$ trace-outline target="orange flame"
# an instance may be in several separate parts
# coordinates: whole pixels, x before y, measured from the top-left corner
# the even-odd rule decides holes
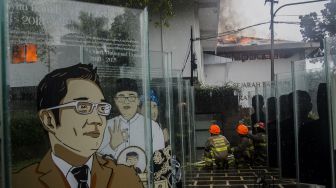
[[[36,63],[37,61],[37,45],[33,44],[27,44],[26,47],[26,62],[29,63]]]
[[[248,37],[242,37],[241,39],[240,37],[239,43],[242,44],[248,44],[252,42],[252,38]]]
[[[13,51],[12,64],[16,64],[23,63],[25,60],[25,46],[23,45],[16,45],[14,46],[13,47]]]
[[[233,43],[237,43],[237,37],[233,35],[226,35],[228,36],[224,36],[224,40],[227,42]]]
[[[23,44],[21,45],[14,45],[13,48],[12,60],[12,64],[27,63],[36,63],[38,59],[37,50],[37,45],[35,44]]]
[[[231,44],[244,45],[248,45],[252,44],[255,40],[261,40],[255,37],[235,36],[237,35],[226,35],[228,36],[224,36],[219,39],[219,42],[226,44]]]

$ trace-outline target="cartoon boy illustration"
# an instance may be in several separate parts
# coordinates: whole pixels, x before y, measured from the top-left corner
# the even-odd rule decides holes
[[[166,147],[169,143],[169,132],[167,128],[162,128],[159,122],[158,115],[159,117],[159,112],[160,102],[157,93],[156,94],[155,90],[151,89],[150,91],[150,95],[151,113],[151,117],[153,121],[157,122],[163,131],[164,139]],[[144,115],[145,109],[145,105],[142,105],[141,111]],[[141,97],[141,101],[143,104],[144,100],[144,96]]]
[[[135,168],[135,169],[137,173],[141,173],[141,172],[140,168],[136,167],[137,164],[139,159],[139,155],[135,152],[130,152],[126,154],[126,165],[131,167]]]
[[[103,142],[99,150],[101,154],[106,154],[114,156],[114,158],[118,158],[121,151],[126,148],[131,146],[135,146],[139,147],[145,151],[145,130],[146,130],[144,122],[145,122],[144,116],[136,112],[140,103],[137,84],[134,79],[124,78],[119,78],[116,83],[116,93],[114,99],[116,105],[121,115],[117,116],[110,120],[108,120],[107,127],[104,134]],[[163,133],[160,127],[156,122],[152,121],[152,134],[153,152],[160,149],[164,149],[164,138]]]
[[[152,88],[150,91],[150,96],[151,112],[151,119],[156,122],[158,122],[159,109],[160,103],[159,104],[159,99],[156,93]],[[145,105],[141,105],[141,113],[144,114],[145,110]],[[144,96],[141,96],[141,104],[143,104],[144,100]]]
[[[44,128],[48,133],[51,149],[40,162],[27,167],[13,175],[13,188],[19,188],[26,187],[43,188],[47,187],[62,188],[68,187],[75,188],[128,187],[143,187],[134,169],[123,165],[117,165],[111,160],[98,156],[96,152],[101,144],[104,130],[106,126],[106,116],[110,114],[111,105],[106,102],[99,81],[98,75],[92,65],[78,64],[70,67],[58,69],[46,75],[38,85],[37,100],[38,115]]]

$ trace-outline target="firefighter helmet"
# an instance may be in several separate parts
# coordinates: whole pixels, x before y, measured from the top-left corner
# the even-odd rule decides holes
[[[239,124],[236,128],[236,132],[241,135],[247,135],[248,133],[248,127],[247,126],[243,124]]]
[[[216,124],[212,124],[209,129],[209,132],[212,134],[219,134],[220,132],[220,127]]]

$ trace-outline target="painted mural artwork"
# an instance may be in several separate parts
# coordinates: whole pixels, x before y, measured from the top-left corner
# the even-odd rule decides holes
[[[124,149],[131,146],[136,146],[144,150],[146,149],[145,142],[145,123],[144,116],[137,112],[140,102],[137,83],[134,79],[126,78],[119,78],[116,83],[116,91],[114,97],[114,101],[120,113],[120,115],[108,120],[106,130],[104,134],[104,138],[100,150],[99,150],[101,154],[111,155],[116,159]],[[164,148],[164,140],[163,133],[160,127],[157,123],[153,121],[152,124],[153,150],[154,151]],[[146,161],[139,161],[139,165],[141,164],[146,166]]]
[[[146,150],[145,117],[141,114],[138,111],[141,101],[139,93],[139,89],[136,80],[128,78],[121,78],[116,81],[116,89],[114,97],[114,101],[120,114],[107,121],[107,126],[104,135],[103,141],[99,150],[100,154],[110,156],[115,159],[117,159],[118,164],[124,164],[132,167],[136,170],[143,181],[146,182],[146,175],[147,157],[145,152]],[[165,143],[163,131],[158,123],[154,121],[151,122],[152,128],[152,149],[154,153],[159,151],[165,149]],[[153,109],[151,114],[157,116],[158,109]],[[164,186],[168,185],[167,180]],[[163,184],[160,182],[156,182],[158,187],[158,183]],[[167,162],[169,168],[170,164]]]
[[[48,74],[42,79],[37,88],[37,105],[39,118],[44,129],[47,131],[50,143],[50,149],[39,163],[36,163],[22,169],[13,175],[13,187],[68,187],[144,187],[134,169],[125,165],[118,165],[111,159],[98,155],[97,151],[102,143],[104,130],[107,124],[107,117],[110,113],[111,109],[111,105],[106,100],[100,85],[99,78],[96,71],[92,65],[80,64],[55,70]]]
[[[149,167],[154,166],[155,180],[154,187],[171,187],[171,160],[172,152],[169,143],[169,132],[158,121],[161,112],[159,98],[154,91],[150,93],[152,105],[142,104],[141,99],[144,89],[149,87],[150,83],[146,83],[149,71],[148,60],[142,54],[149,54],[148,47],[143,45],[147,40],[147,10],[143,10],[74,1],[46,0],[13,0],[7,2],[8,8],[8,68],[8,87],[10,135],[11,140],[10,165],[12,177],[11,185],[15,188],[22,187],[89,188],[122,187],[129,188],[146,187],[149,182],[148,176],[151,171]],[[152,107],[152,116],[141,113],[141,109]],[[148,131],[145,122],[150,123],[152,132]]]
[[[169,140],[169,133],[168,128],[164,128],[159,122],[159,118],[160,110],[162,110],[160,104],[160,100],[157,93],[154,89],[150,89],[150,99],[151,117],[153,121],[158,123],[160,126],[163,132],[165,145],[165,148],[158,150],[154,151],[153,158],[154,173],[155,187],[161,187],[165,188],[172,187],[173,182],[175,183],[180,181],[180,179],[177,174],[179,170],[180,169],[175,169],[175,174],[173,173],[173,169],[172,165],[173,163],[177,165],[179,168],[179,162],[175,159],[173,159],[171,146]],[[142,112],[143,114],[145,110],[144,107],[146,105],[142,105]],[[144,101],[144,97],[142,95],[142,102]]]
[[[138,112],[140,103],[138,86],[136,80],[128,78],[120,78],[116,80],[116,89],[113,101],[120,115],[107,119],[111,114],[112,106],[105,97],[99,79],[96,68],[94,69],[92,64],[80,64],[68,67],[57,69],[46,75],[39,83],[37,89],[37,102],[38,116],[43,129],[47,132],[50,144],[50,148],[41,161],[23,168],[13,174],[13,187],[76,187],[142,187],[147,185],[147,165],[145,129],[145,117]],[[165,138],[163,130],[157,122],[159,101],[156,93],[152,90],[150,95],[152,112],[152,140],[155,187],[172,187],[172,179],[171,161],[172,155],[170,146]]]

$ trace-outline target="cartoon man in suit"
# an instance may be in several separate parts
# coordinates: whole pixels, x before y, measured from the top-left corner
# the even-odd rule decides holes
[[[117,165],[112,160],[100,157],[96,152],[101,144],[106,124],[106,118],[110,113],[111,109],[111,105],[106,102],[99,81],[98,75],[92,65],[78,64],[73,66],[56,70],[46,75],[38,85],[37,100],[38,115],[44,128],[48,133],[51,149],[39,163],[26,167],[13,176],[13,188],[31,187],[38,188],[43,187],[66,188],[81,188],[130,187],[134,188],[143,187],[134,169],[123,165]]]

